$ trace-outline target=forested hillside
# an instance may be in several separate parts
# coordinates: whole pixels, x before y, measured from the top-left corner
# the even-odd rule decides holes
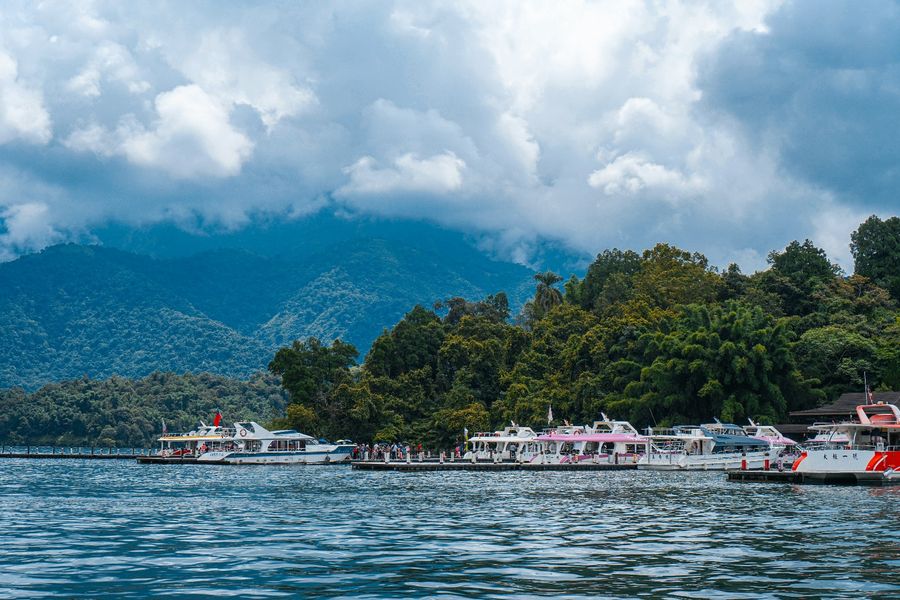
[[[746,276],[734,265],[717,271],[701,256],[662,243],[641,253],[612,249],[599,254],[583,279],[571,277],[560,291],[561,278],[549,272],[536,275],[536,291],[515,325],[510,323],[503,296],[472,303],[457,298],[439,312],[419,305],[374,342],[361,369],[354,368],[355,348],[339,341],[329,346],[310,339],[279,351],[271,365],[291,394],[286,421],[302,430],[365,439],[403,439],[445,445],[458,440],[464,427],[479,431],[511,422],[544,426],[550,404],[557,419],[588,423],[603,411],[638,425],[706,421],[714,417],[742,423],[748,416],[764,422],[779,422],[791,411],[827,402],[843,391],[862,391],[864,372],[875,389],[900,389],[900,331],[895,266],[900,258],[900,219],[880,220],[872,216],[852,237],[858,273],[845,277],[811,241],[795,242],[769,255],[769,269]]]
[[[27,393],[19,388],[0,390],[0,442],[7,444],[44,444],[149,447],[160,433],[164,418],[169,431],[186,431],[196,426],[201,419],[210,422],[218,409],[229,422],[245,419],[267,422],[283,414],[287,399],[276,378],[258,373],[246,382],[209,374],[191,375],[176,375],[169,373],[155,373],[137,380],[115,377],[104,380],[79,379],[45,386],[33,393]]]
[[[242,382],[215,376],[158,374],[136,381],[118,378],[101,381],[84,379],[49,385],[30,395],[17,388],[0,393],[0,441],[142,445],[154,436],[163,417],[173,429],[188,428],[220,407],[229,422],[245,416],[333,438],[420,441],[432,446],[453,444],[467,427],[471,431],[499,427],[511,421],[536,427],[544,426],[550,405],[556,421],[591,422],[602,412],[641,425],[707,421],[714,417],[741,423],[748,417],[764,422],[781,422],[789,411],[828,402],[844,391],[862,391],[864,372],[873,389],[900,389],[900,315],[895,265],[900,258],[900,220],[870,218],[852,237],[857,272],[846,276],[809,240],[770,253],[768,269],[746,276],[734,265],[718,270],[702,256],[663,243],[639,253],[614,249],[600,253],[582,278],[539,272],[531,283],[533,296],[520,311],[511,310],[506,293],[496,293],[471,301],[458,295],[438,305],[414,305],[394,326],[377,337],[359,366],[357,346],[341,339],[327,344],[308,336],[259,359],[272,373]],[[150,317],[157,303],[178,306],[187,319],[197,319],[192,304],[164,295],[172,288],[132,287],[128,269],[107,267],[118,293],[133,292]],[[297,301],[296,311],[318,302],[322,312],[342,299],[323,285],[324,300],[315,294]],[[222,341],[197,339],[198,360],[223,351]],[[288,324],[274,322],[272,343],[292,332]],[[357,293],[371,295],[375,282],[362,279]],[[119,266],[139,259],[124,253],[115,257]],[[89,252],[82,248],[62,248],[54,252]],[[340,328],[342,317],[334,313],[332,326]],[[67,302],[53,310],[65,315]],[[162,317],[152,327],[164,327]]]
[[[143,376],[155,371],[190,372],[206,371],[243,378],[266,367],[275,349],[298,338],[344,339],[363,349],[415,303],[427,304],[453,295],[476,296],[507,289],[515,302],[525,301],[532,272],[518,265],[493,261],[457,238],[443,237],[444,252],[437,253],[433,245],[390,239],[349,237],[330,247],[320,240],[310,248],[295,240],[300,249],[287,247],[282,254],[264,255],[243,250],[213,249],[192,255],[156,258],[99,246],[59,245],[0,266],[0,387],[23,386],[31,390],[45,383],[78,377]]]

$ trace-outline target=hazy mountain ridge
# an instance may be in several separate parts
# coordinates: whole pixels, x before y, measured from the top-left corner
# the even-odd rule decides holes
[[[408,243],[395,239],[346,238],[329,247],[318,241],[312,253],[287,249],[268,256],[241,249],[216,248],[191,255],[157,258],[101,246],[59,245],[0,266],[0,387],[19,386],[34,388],[48,382],[81,377],[144,376],[154,371],[195,372],[204,371],[242,377],[265,367],[276,348],[293,340],[313,335],[327,340],[339,337],[356,345],[363,354],[379,332],[397,322],[411,306],[457,295],[474,298],[506,290],[515,309],[532,292],[531,271],[522,266],[490,260],[461,240],[446,236],[439,245]]]

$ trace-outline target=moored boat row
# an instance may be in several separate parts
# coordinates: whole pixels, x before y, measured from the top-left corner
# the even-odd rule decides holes
[[[629,422],[611,420],[605,414],[591,426],[564,425],[538,434],[531,429],[513,424],[501,431],[477,434],[468,440],[472,447],[464,456],[464,460],[503,462],[508,461],[537,464],[575,464],[587,462],[636,463],[639,469],[656,470],[723,470],[731,468],[767,468],[790,454],[787,450],[795,445],[794,441],[784,437],[772,427],[757,425],[751,421],[751,430],[716,421],[712,424],[696,426],[683,425],[665,429],[649,428],[646,435],[641,435]]]
[[[461,459],[470,464],[514,464],[530,466],[565,466],[618,465],[645,470],[767,470],[772,467],[795,474],[798,481],[816,480],[847,483],[900,483],[900,410],[896,405],[877,403],[856,406],[856,418],[840,423],[818,424],[809,427],[816,436],[802,444],[785,437],[775,427],[751,423],[745,427],[718,422],[700,425],[681,425],[666,429],[650,428],[642,435],[629,422],[611,420],[605,415],[591,425],[578,426],[569,424],[537,433],[533,429],[512,424],[504,430],[477,434],[468,439],[469,448]],[[355,447],[350,441],[342,440],[332,444],[292,430],[270,431],[253,421],[236,422],[233,427],[223,427],[218,414],[213,426],[204,425],[184,434],[162,434],[158,458],[164,460],[188,459],[197,463],[250,464],[315,464],[349,462]]]
[[[233,427],[222,427],[218,414],[213,426],[202,424],[198,428],[187,433],[170,434],[165,432],[158,440],[160,447],[158,457],[162,459],[181,459],[190,458],[192,462],[234,464],[317,464],[349,462],[354,445],[341,439],[336,443],[330,443],[293,430],[282,430],[270,431],[253,421],[236,422]]]

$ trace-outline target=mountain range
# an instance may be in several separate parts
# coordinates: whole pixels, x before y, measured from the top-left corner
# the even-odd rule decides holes
[[[155,371],[208,372],[243,378],[266,367],[276,348],[311,335],[327,341],[337,338],[353,343],[364,354],[375,337],[418,303],[426,306],[453,295],[476,299],[504,290],[514,312],[533,292],[532,270],[517,264],[492,260],[463,236],[423,224],[373,224],[329,217],[313,217],[295,223],[213,235],[193,234],[168,226],[146,229],[110,228],[96,233],[92,244],[60,244],[0,265],[0,387],[21,386],[30,390],[48,382],[80,377],[143,376]]]

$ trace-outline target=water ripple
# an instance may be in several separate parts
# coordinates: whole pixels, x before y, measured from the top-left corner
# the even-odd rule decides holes
[[[899,489],[728,484],[721,474],[624,472],[596,473],[357,473],[345,467],[142,466],[126,461],[0,460],[0,526],[5,534],[0,559],[0,597],[206,597],[228,594],[251,598],[290,597],[436,597],[440,598],[529,596],[634,598],[663,596],[727,598],[900,597]]]

